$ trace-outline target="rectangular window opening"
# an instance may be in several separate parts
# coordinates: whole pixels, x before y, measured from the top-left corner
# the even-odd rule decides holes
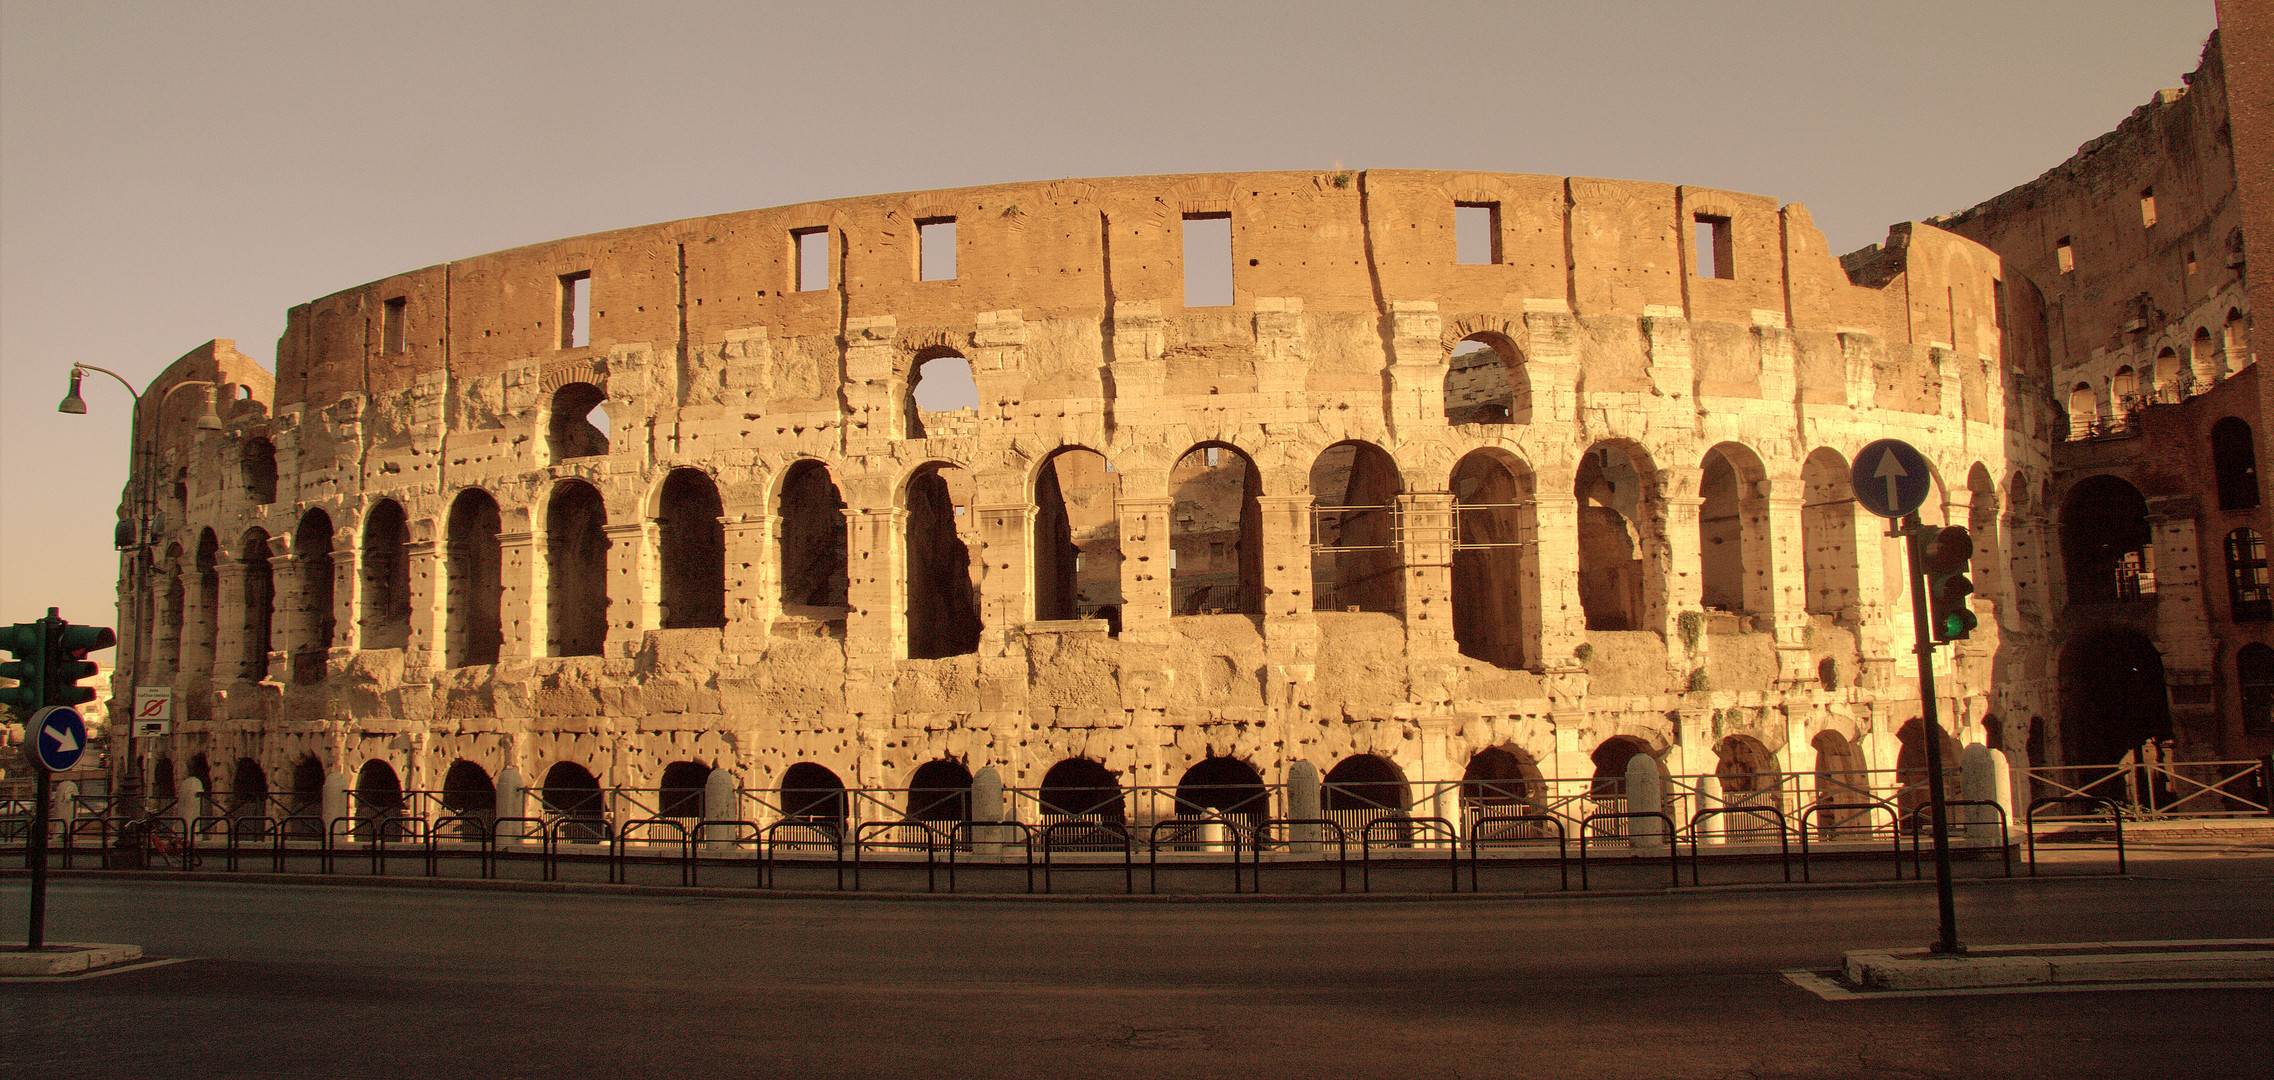
[[[581,348],[589,346],[590,284],[590,271],[585,271],[560,276],[561,316],[560,348]]]
[[[1229,213],[1186,215],[1183,219],[1183,266],[1186,307],[1228,306],[1233,303],[1231,225]]]
[[[1456,202],[1455,208],[1456,262],[1463,265],[1497,264],[1501,261],[1500,242],[1500,204],[1496,202]]]
[[[955,218],[933,218],[918,220],[918,236],[920,281],[954,280],[957,276]]]
[[[1700,277],[1727,279],[1734,279],[1731,219],[1723,216],[1700,214],[1695,216],[1696,273]]]
[[[2075,268],[2075,259],[2072,237],[2062,237],[2056,244],[2056,259],[2058,272],[2062,274],[2072,273]]]
[[[829,288],[829,260],[828,229],[793,230],[792,235],[794,245],[796,284],[796,291],[821,291]]]
[[[385,300],[383,307],[382,332],[382,351],[387,354],[400,354],[408,351],[405,327],[407,297],[396,297]]]
[[[2187,275],[2195,275],[2198,271],[2198,259],[2194,250],[2190,249],[2185,252],[2185,271]]]
[[[2140,198],[2140,209],[2144,228],[2153,228],[2157,223],[2157,212],[2154,189],[2150,187],[2141,191]]]

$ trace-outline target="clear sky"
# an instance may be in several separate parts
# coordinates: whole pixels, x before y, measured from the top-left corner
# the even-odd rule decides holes
[[[436,2],[119,3],[0,0],[0,623],[32,619],[53,605],[74,622],[113,623],[117,562],[109,541],[128,458],[127,391],[92,375],[85,417],[56,414],[73,360],[113,368],[140,386],[201,342],[223,336],[267,365],[289,306],[398,272],[533,242],[677,218],[864,194],[1065,177],[1348,166],[1482,170],[1642,179],[1720,187],[1806,203],[1838,252],[1881,240],[1889,224],[1973,205],[2049,169],[2194,67],[2215,19],[2211,0],[2025,0],[1545,2],[1078,3]]]

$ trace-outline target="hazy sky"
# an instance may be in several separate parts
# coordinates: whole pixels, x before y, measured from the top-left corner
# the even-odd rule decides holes
[[[128,394],[112,380],[90,376],[85,417],[55,413],[73,360],[116,369],[140,387],[173,359],[216,336],[269,364],[289,306],[390,274],[532,242],[678,218],[836,197],[1072,176],[1347,167],[1466,169],[1659,180],[1746,191],[1806,203],[1838,252],[1882,239],[1888,224],[1969,206],[2041,174],[2193,68],[2215,20],[2211,0],[1973,0],[1941,2],[1244,3],[826,3],[136,3],[0,1],[0,623],[31,619],[52,604],[75,622],[111,623],[118,562],[109,544],[128,456]]]

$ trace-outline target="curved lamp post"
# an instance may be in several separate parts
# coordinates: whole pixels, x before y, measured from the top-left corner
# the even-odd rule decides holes
[[[120,666],[134,683],[141,679],[145,637],[153,632],[147,584],[151,565],[150,549],[157,541],[151,526],[155,511],[155,480],[150,474],[156,449],[142,438],[142,393],[117,372],[94,365],[74,362],[71,368],[69,390],[57,407],[61,414],[85,414],[88,408],[81,395],[81,384],[85,371],[97,371],[118,381],[136,401],[130,424],[130,480],[134,486],[133,504],[135,517],[130,534],[124,521],[114,537],[116,549],[128,554],[133,630],[126,641],[131,654]],[[143,772],[136,753],[132,703],[134,695],[129,689],[125,757],[114,813],[140,810]],[[205,387],[203,408],[194,425],[199,431],[219,431],[224,429],[216,410],[214,381],[183,379],[167,389],[157,402],[160,410],[175,392],[189,386]]]

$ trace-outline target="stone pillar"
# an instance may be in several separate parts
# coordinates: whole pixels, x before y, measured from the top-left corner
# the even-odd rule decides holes
[[[873,659],[889,659],[906,655],[905,538],[908,514],[903,509],[887,506],[850,508],[844,512],[848,522],[848,591],[847,642],[849,655]]]
[[[1965,745],[1960,755],[1961,781],[1961,799],[1991,801],[2006,805],[2010,803],[2010,781],[2000,755],[1980,742]],[[1963,837],[1970,842],[1994,842],[1997,838],[1997,812],[1987,807],[1965,806],[1950,817],[1954,825],[1963,824]],[[2000,787],[2005,787],[2005,799],[2000,798]]]
[[[2155,644],[2162,656],[2170,692],[2173,730],[2184,740],[2191,732],[2212,741],[2194,745],[2175,744],[2180,759],[2205,760],[2219,755],[2216,739],[2221,726],[2218,711],[2216,643],[2212,635],[2204,592],[2213,579],[2203,571],[2204,550],[2197,533],[2198,500],[2189,496],[2150,499],[2149,506],[2153,548],[2156,627]]]
[[[1431,419],[1443,416],[1443,390],[1449,357],[1443,338],[1443,322],[1435,302],[1419,300],[1396,300],[1389,303],[1391,339],[1389,378],[1389,421],[1393,430],[1402,433],[1421,430]]]
[[[1004,787],[1000,773],[993,765],[981,767],[974,776],[971,788],[971,812],[973,821],[1010,821],[1006,814]],[[980,830],[980,835],[975,836],[975,854],[998,855],[1002,854],[1002,844],[1008,829],[998,826],[991,826]]]
[[[208,610],[202,581],[204,573],[193,567],[184,573],[184,611],[178,647],[177,685],[194,685],[201,679],[210,681],[214,676],[215,638],[214,630],[218,628],[218,590],[213,608]]]
[[[430,539],[409,541],[404,547],[410,593],[408,638],[405,653],[405,673],[421,671],[429,667],[446,665],[446,625],[444,620],[447,588],[447,565],[439,544]]]
[[[765,512],[721,517],[726,575],[725,635],[728,640],[763,641],[782,608],[782,587],[777,544],[778,518]]]
[[[213,625],[215,629],[211,678],[215,684],[224,685],[242,681],[244,673],[243,659],[246,652],[246,572],[243,564],[225,552],[217,568],[219,578],[218,609]]]
[[[176,785],[177,796],[173,815],[179,823],[180,836],[186,838],[190,836],[196,819],[204,813],[205,792],[203,782],[195,777],[183,777]]]
[[[1567,477],[1562,489],[1534,494],[1534,527],[1526,561],[1538,567],[1528,584],[1537,586],[1534,594],[1540,621],[1540,654],[1542,662],[1551,669],[1577,665],[1575,650],[1586,638],[1585,612],[1578,589],[1579,569],[1577,541],[1579,505]]]
[[[608,545],[606,595],[608,614],[602,656],[626,657],[638,655],[646,630],[661,626],[658,582],[660,578],[656,524],[651,521],[634,521],[604,526],[602,531]]]
[[[1753,310],[1751,314],[1759,348],[1760,370],[1759,390],[1762,400],[1769,402],[1790,402],[1796,400],[1796,345],[1782,311]]]
[[[520,772],[515,766],[508,764],[500,770],[495,780],[495,816],[500,821],[528,816],[525,791]],[[533,835],[533,831],[526,823],[497,825],[499,839]]]
[[[847,318],[844,331],[845,395],[851,412],[846,449],[848,456],[863,457],[891,454],[894,444],[906,433],[907,372],[901,362],[894,316]]]
[[[1311,495],[1265,495],[1258,498],[1261,521],[1262,610],[1264,615],[1265,650],[1269,668],[1265,690],[1266,704],[1284,710],[1295,707],[1296,688],[1313,680],[1320,632],[1313,610],[1310,523]]]
[[[726,767],[713,768],[706,778],[702,799],[702,814],[705,821],[732,822],[740,819],[740,794],[735,775]],[[731,841],[741,833],[735,826],[710,825],[703,827],[700,840],[714,842]]]
[[[1451,568],[1456,531],[1454,496],[1447,491],[1401,494],[1397,499],[1402,526],[1403,598],[1409,660],[1439,659],[1451,664],[1458,651],[1451,605]]]
[[[1316,765],[1306,760],[1298,760],[1289,764],[1287,772],[1287,817],[1298,820],[1315,820],[1323,818],[1322,799],[1322,781]],[[1321,829],[1314,825],[1294,826],[1292,850],[1299,853],[1318,853],[1321,849]]]
[[[1120,538],[1124,637],[1138,632],[1165,633],[1172,603],[1170,574],[1171,518],[1175,503],[1173,498],[1137,498],[1124,496],[1116,499]]]
[[[548,654],[549,612],[546,593],[548,582],[540,555],[547,541],[543,529],[499,533],[501,594],[500,601],[501,640],[498,660],[523,659]]]
[[[979,536],[966,540],[974,563],[980,564],[979,600],[983,640],[993,639],[998,654],[1009,640],[1023,638],[1022,628],[1034,618],[1032,581],[1033,567],[1030,545],[1036,508],[1024,501],[973,507]]]
[[[1116,423],[1139,422],[1161,414],[1165,380],[1166,329],[1158,301],[1118,301],[1113,305],[1111,351],[1108,365],[1111,377],[1110,408]]]
[[[1746,509],[1749,518],[1757,511],[1766,552],[1764,575],[1769,587],[1769,619],[1778,652],[1780,681],[1797,684],[1811,681],[1816,677],[1808,644],[1809,621],[1805,566],[1808,555],[1804,542],[1803,504],[1796,479],[1784,485],[1792,490],[1794,497],[1764,496]]]
[[[73,825],[78,815],[77,801],[79,794],[79,784],[74,781],[60,781],[52,785],[49,809],[49,829],[51,837],[70,837]]]
[[[1699,779],[1699,810],[1728,806],[1717,772],[1704,772]],[[1699,822],[1699,828],[1706,842],[1713,844],[1723,844],[1727,843],[1728,815],[1717,815]]]
[[[321,796],[321,811],[324,829],[328,831],[335,820],[351,816],[354,810],[350,796],[350,779],[345,773],[336,771],[344,766],[344,760],[335,759],[325,774]]]
[[[1682,493],[1662,495],[1665,511],[1664,560],[1664,610],[1646,613],[1644,628],[1665,631],[1671,658],[1685,669],[1697,666],[1711,643],[1701,639],[1699,651],[1694,655],[1688,654],[1680,634],[1672,631],[1681,613],[1703,611],[1699,525],[1703,500],[1694,494],[1695,482],[1679,484]],[[1697,470],[1662,470],[1662,474],[1693,479]],[[1651,565],[1647,536],[1644,540],[1646,576]],[[1637,524],[1647,532],[1647,521]]]
[[[1528,383],[1533,423],[1569,424],[1578,418],[1578,362],[1575,346],[1575,321],[1567,302],[1563,298],[1545,299],[1528,298],[1523,302],[1525,332],[1523,373]]]
[[[1664,811],[1666,803],[1664,782],[1658,761],[1648,753],[1637,753],[1628,762],[1625,779],[1625,790],[1628,812]],[[1655,852],[1669,842],[1664,823],[1654,819],[1629,819],[1631,843],[1635,850]]]

